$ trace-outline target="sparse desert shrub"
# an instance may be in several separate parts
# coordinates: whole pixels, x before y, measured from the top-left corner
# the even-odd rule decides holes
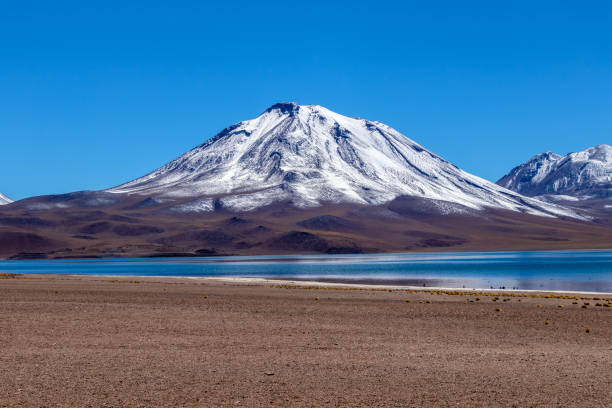
[[[407,303],[411,303],[411,300],[410,299],[406,299],[405,302]]]
[[[544,324],[547,325],[551,324],[550,323],[550,321],[549,320],[545,320]]]
[[[591,329],[590,328],[586,328],[585,331],[586,333],[590,333],[591,331]]]
[[[559,304],[556,306],[559,308],[563,308],[563,305]]]
[[[541,308],[542,307],[541,304],[536,304],[536,307]]]
[[[586,310],[587,306],[588,305],[584,304],[580,306],[582,307],[580,308],[585,308]]]

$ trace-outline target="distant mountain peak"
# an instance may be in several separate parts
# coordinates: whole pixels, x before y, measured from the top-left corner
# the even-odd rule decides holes
[[[509,173],[500,179],[497,183],[502,186],[522,194],[534,196],[553,194],[564,195],[575,197],[612,197],[612,146],[601,144],[581,151],[570,153],[564,156],[549,152],[541,153],[533,157],[526,162],[516,167]]]
[[[8,198],[8,197],[1,193],[0,194],[0,205],[4,205],[9,204],[13,202],[14,201]]]
[[[465,172],[388,126],[378,122],[344,116],[318,105],[299,105],[293,102],[283,102],[271,106],[256,118],[235,124],[178,158],[143,177],[108,190],[109,192],[148,195],[174,199],[191,197],[198,202],[187,207],[211,211],[218,207],[239,211],[247,211],[275,203],[286,202],[298,207],[311,207],[327,204],[354,203],[366,205],[380,205],[401,196],[413,196],[449,202],[473,209],[497,208],[543,215],[572,214],[568,210],[523,197],[480,178]]]

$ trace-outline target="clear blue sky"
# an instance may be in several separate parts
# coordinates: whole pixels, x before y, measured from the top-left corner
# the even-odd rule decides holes
[[[494,181],[534,154],[546,150],[565,153],[612,141],[612,5],[605,1],[456,2],[318,1],[130,2],[0,1],[0,191],[16,199],[34,195],[107,188],[141,176],[204,141],[232,123],[256,116],[279,100],[322,105],[343,114],[382,121],[468,171]]]

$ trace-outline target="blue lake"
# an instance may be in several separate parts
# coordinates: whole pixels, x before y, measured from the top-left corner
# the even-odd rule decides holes
[[[0,261],[0,272],[13,273],[81,274],[86,275],[131,276],[220,277],[255,277],[328,281],[338,282],[396,284],[419,286],[430,286],[477,288],[506,288],[548,290],[566,290],[612,292],[612,251],[543,251],[539,252],[506,252],[486,253],[482,252],[340,255],[268,256],[244,257],[161,258],[121,259]]]

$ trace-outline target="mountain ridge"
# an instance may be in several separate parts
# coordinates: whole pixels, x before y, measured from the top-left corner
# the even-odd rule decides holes
[[[541,153],[534,156],[526,162],[514,168],[496,183],[502,186],[527,196],[564,195],[580,199],[589,198],[601,198],[612,197],[612,145],[601,144],[581,151],[569,153],[564,156],[549,152]]]

